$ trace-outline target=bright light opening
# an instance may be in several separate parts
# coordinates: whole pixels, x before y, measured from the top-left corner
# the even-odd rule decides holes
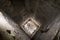
[[[31,21],[28,21],[24,26],[25,29],[28,30],[28,31],[31,35],[37,28],[35,24]]]
[[[0,11],[0,28],[1,28],[5,30],[10,30],[11,31],[11,35],[14,36],[16,34],[13,33],[14,29],[15,28],[11,25],[10,24],[7,20],[3,14],[4,13]]]
[[[22,26],[21,26],[24,31],[31,37],[35,34],[40,27],[39,23],[33,19],[32,18],[28,18],[25,22],[23,22]]]
[[[0,25],[1,25],[4,26],[2,28],[7,29],[13,30],[15,29],[11,26],[13,25],[11,25],[6,21],[5,17],[4,17],[2,12],[0,12]],[[0,28],[2,27],[0,26]]]

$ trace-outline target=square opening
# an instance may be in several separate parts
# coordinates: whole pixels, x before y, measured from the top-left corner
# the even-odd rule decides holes
[[[28,30],[28,31],[31,35],[37,28],[35,24],[31,21],[28,21],[24,26],[25,29]]]
[[[30,18],[28,19],[23,23],[22,28],[30,37],[34,37],[33,36],[37,31],[40,27],[36,21],[34,19]]]

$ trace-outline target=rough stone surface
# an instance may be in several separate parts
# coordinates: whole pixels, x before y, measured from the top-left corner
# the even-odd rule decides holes
[[[33,40],[40,40],[40,37],[41,37],[40,35],[41,35],[41,33],[40,30],[42,30],[45,31],[47,28],[50,29],[50,27],[53,28],[53,27],[50,26],[49,24],[51,24],[52,25],[54,22],[52,23],[52,21],[54,21],[54,20],[58,15],[60,15],[60,0],[0,0],[0,9],[4,10],[8,16],[10,16],[12,20],[13,19],[17,24],[21,25],[21,24],[25,19],[27,19],[28,17],[34,17],[38,21],[42,23],[41,29],[39,29],[39,31],[36,33],[36,35],[32,38]],[[52,24],[51,23],[52,23]]]

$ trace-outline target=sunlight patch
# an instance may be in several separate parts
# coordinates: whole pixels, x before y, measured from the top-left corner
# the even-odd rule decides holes
[[[32,18],[28,18],[22,25],[22,29],[31,37],[35,34],[40,27],[42,25],[38,25],[40,24],[35,20]]]

